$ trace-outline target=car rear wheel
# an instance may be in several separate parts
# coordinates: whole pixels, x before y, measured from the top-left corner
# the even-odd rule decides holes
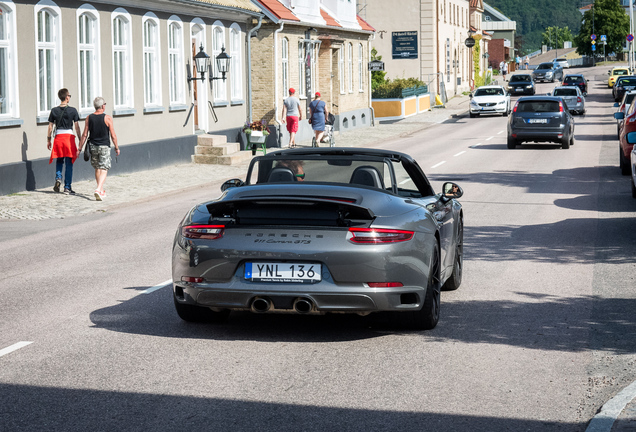
[[[567,138],[565,136],[562,140],[562,144],[561,145],[562,149],[569,149],[570,145],[571,138]]]
[[[464,219],[460,218],[458,225],[457,245],[455,249],[455,257],[452,274],[443,285],[442,290],[446,291],[450,291],[458,289],[461,284],[462,279],[463,267],[463,220]]]
[[[176,312],[182,320],[189,322],[212,323],[221,323],[226,321],[230,314],[230,310],[213,311],[210,308],[186,304],[179,303],[175,296],[174,301]]]
[[[515,149],[517,145],[517,141],[513,138],[512,137],[508,137],[507,140],[507,145],[508,149]]]
[[[629,161],[628,159],[624,157],[622,149],[619,144],[619,165],[621,172],[621,174],[626,176],[631,174],[630,170]]]
[[[426,292],[422,308],[418,311],[395,312],[397,318],[401,326],[415,330],[428,330],[432,329],[437,325],[439,318],[441,295],[440,268],[440,260],[439,247],[436,242],[431,258],[431,261]]]

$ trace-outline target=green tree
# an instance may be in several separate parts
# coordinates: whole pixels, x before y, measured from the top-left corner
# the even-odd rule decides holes
[[[551,47],[560,49],[564,47],[563,46],[565,41],[574,41],[573,36],[570,30],[567,26],[563,28],[555,26],[546,28],[542,35],[542,44]]]
[[[378,87],[387,82],[385,76],[387,72],[383,71],[372,71],[372,90],[376,90]],[[377,55],[377,50],[374,48],[372,48],[371,53],[371,61],[381,61],[382,56]]]
[[[618,53],[622,52],[623,44],[629,31],[629,18],[620,4],[618,0],[596,0],[593,8],[585,13],[582,18],[582,24],[580,32],[575,39],[575,43],[577,47],[577,52],[583,55],[592,55],[592,45],[591,35],[607,35],[607,40],[606,53],[614,52]],[[596,39],[597,45],[597,54],[600,46],[600,37]]]

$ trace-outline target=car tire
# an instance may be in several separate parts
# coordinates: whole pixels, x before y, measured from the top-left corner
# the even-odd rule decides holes
[[[180,303],[174,296],[174,302],[177,313],[181,319],[187,322],[212,323],[221,323],[226,321],[230,314],[230,310],[226,309],[219,311],[214,311],[210,308]]]
[[[417,311],[395,312],[401,326],[413,330],[429,330],[435,328],[439,320],[441,296],[440,267],[440,259],[439,246],[436,241],[431,257],[431,264],[429,267],[429,273],[426,292],[421,309]]]
[[[561,144],[561,148],[564,149],[569,149],[570,145],[571,137],[568,137],[566,140],[565,136],[562,140]]]
[[[574,135],[571,135],[569,145],[570,147],[574,145]]]
[[[471,112],[470,114],[469,112],[470,118],[474,118],[479,116],[479,114],[473,113]]]
[[[460,215],[460,218],[458,224],[457,245],[455,249],[455,256],[452,274],[447,280],[442,287],[442,291],[452,291],[458,289],[461,284],[463,271],[463,219]]]
[[[624,158],[622,149],[619,144],[619,165],[621,172],[622,175],[626,176],[631,174],[630,170],[629,161],[628,159]]]
[[[515,149],[517,145],[517,141],[513,138],[512,137],[508,137],[507,140],[507,148],[510,149]]]

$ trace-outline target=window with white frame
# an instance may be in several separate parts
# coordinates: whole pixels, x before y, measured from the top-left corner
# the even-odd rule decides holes
[[[281,43],[282,68],[281,70],[282,74],[282,79],[283,97],[288,97],[289,79],[289,42],[287,38],[283,36]]]
[[[299,81],[298,83],[299,89],[298,93],[299,97],[306,97],[305,80],[305,44],[302,42],[298,42],[298,73]]]
[[[338,51],[338,63],[339,75],[340,89],[340,93],[343,94],[345,93],[345,78],[344,61],[344,57],[343,52],[345,48],[342,45],[341,47]]]
[[[239,24],[233,23],[230,28],[230,51],[229,55],[231,56],[230,77],[231,95],[231,99],[235,101],[241,100],[243,96],[242,92],[243,88],[242,69],[241,31]]]
[[[359,80],[359,92],[363,92],[364,90],[363,83],[364,85],[364,81],[363,60],[363,45],[359,43],[358,48],[358,58]]]
[[[221,22],[216,21],[213,26],[212,36],[213,52],[211,61],[213,65],[213,77],[221,77],[217,64],[216,57],[221,53],[221,49],[225,47],[225,29]],[[223,102],[227,101],[226,83],[222,80],[218,79],[213,81],[213,94],[214,100]]]
[[[19,117],[18,108],[17,64],[15,14],[15,5],[11,2],[0,2],[0,119],[13,118]]]
[[[118,8],[112,13],[113,69],[114,109],[130,108],[134,107],[133,96],[132,63],[132,48],[131,17],[125,10]]]
[[[319,44],[312,44],[311,70],[311,94],[313,95],[318,89],[318,62]]]
[[[38,116],[48,116],[49,111],[58,104],[57,91],[61,86],[62,79],[61,62],[61,12],[60,8],[48,1],[36,4],[35,10],[36,26],[35,24],[36,38],[37,68],[38,79],[37,80],[37,98]]]
[[[185,81],[183,69],[184,62],[183,57],[183,27],[182,23],[178,18],[173,16],[168,20],[168,49],[169,89],[170,105],[180,105],[185,104],[185,91],[184,87]]]
[[[143,61],[144,83],[144,104],[147,106],[156,106],[161,104],[161,95],[160,91],[161,85],[161,81],[159,63],[159,42],[158,21],[154,14],[147,14],[143,20]]]
[[[349,93],[353,93],[353,57],[352,50],[353,52],[352,43],[348,43],[347,48],[347,63],[348,85],[348,89]]]
[[[99,89],[99,60],[100,58],[98,50],[99,42],[99,24],[97,11],[92,6],[84,5],[77,10],[78,27],[77,27],[79,78],[79,105],[80,111],[93,111],[93,99],[101,93]]]

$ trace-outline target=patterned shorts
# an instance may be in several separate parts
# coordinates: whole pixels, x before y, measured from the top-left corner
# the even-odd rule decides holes
[[[90,158],[91,166],[95,169],[109,170],[111,167],[111,159],[110,150],[111,150],[109,146],[97,146],[91,145],[90,148],[91,160]]]

